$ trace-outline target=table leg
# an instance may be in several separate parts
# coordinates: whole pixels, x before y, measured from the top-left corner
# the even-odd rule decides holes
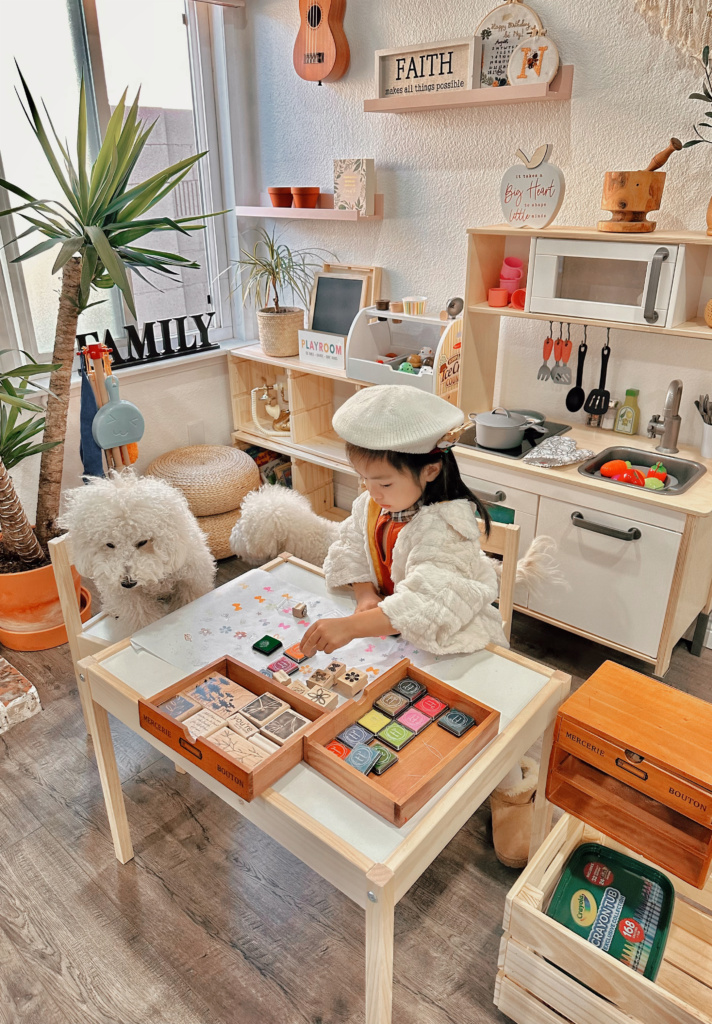
[[[394,929],[394,884],[392,871],[384,865],[377,864],[367,873],[368,890],[366,908],[366,994],[365,999],[366,1007],[365,1018],[366,1024],[391,1024],[392,1017]]]
[[[551,829],[553,810],[553,806],[546,798],[546,789],[547,773],[556,724],[556,718],[550,724],[542,737],[542,746],[539,770],[539,776],[535,799],[533,820],[529,851],[529,860],[533,857]]]
[[[92,699],[91,690],[83,672],[79,674],[78,684],[83,703],[87,713],[87,724],[92,740],[116,857],[122,864],[132,859],[134,855],[119,774],[116,762],[112,736],[106,710]]]

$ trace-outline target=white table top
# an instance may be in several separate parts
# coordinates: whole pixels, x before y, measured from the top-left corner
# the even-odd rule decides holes
[[[303,762],[279,780],[272,788],[323,826],[329,829],[359,851],[376,862],[383,862],[413,830],[424,816],[460,776],[472,768],[472,761],[405,825],[398,828],[367,808]],[[427,671],[455,688],[500,711],[500,733],[548,683],[550,677],[487,650],[472,654],[447,657],[427,666]],[[147,652],[129,647],[103,661],[102,666],[141,696],[148,697],[182,679],[186,672]],[[293,564],[284,563],[273,570],[271,575],[285,585],[298,585],[318,594],[327,593],[323,578]],[[353,598],[329,592],[330,598],[347,609],[353,607]]]

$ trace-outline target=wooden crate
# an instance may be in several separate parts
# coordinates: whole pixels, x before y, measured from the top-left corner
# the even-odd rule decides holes
[[[612,662],[606,662],[559,708],[547,782],[547,799],[695,886],[704,887],[712,862],[712,705]]]
[[[582,842],[594,842],[636,857],[626,848],[569,815],[564,815],[507,895],[504,928],[494,1000],[500,1011],[519,1024],[712,1024],[712,885],[698,891],[674,876],[669,876],[676,890],[676,903],[664,957],[656,982],[649,981],[550,918],[544,913],[568,857]]]
[[[456,690],[413,665],[405,659],[366,686],[360,699],[347,702],[309,731],[305,739],[305,761],[367,806],[400,828],[451,779],[488,743],[498,734],[500,713]],[[327,749],[325,745],[365,714],[379,697],[407,676],[425,685],[429,693],[449,705],[474,717],[477,725],[459,738],[433,724],[398,752],[399,762],[380,776],[365,776]]]
[[[336,712],[327,712],[275,680],[268,677],[230,657],[218,660],[181,680],[146,700],[139,699],[139,718],[141,727],[178,753],[201,768],[248,802],[265,790],[303,759],[305,735],[324,720],[332,717]],[[194,685],[210,673],[217,673],[230,679],[259,696],[267,691],[285,701],[295,711],[316,724],[292,737],[254,769],[247,769],[220,748],[211,743],[209,737],[193,739],[187,730],[186,723],[177,721],[159,710],[159,705]]]

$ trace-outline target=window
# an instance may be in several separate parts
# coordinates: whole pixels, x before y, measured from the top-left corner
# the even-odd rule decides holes
[[[0,49],[0,175],[38,195],[56,196],[58,188],[13,92],[19,81],[14,63],[16,57],[36,101],[44,98],[61,139],[67,137],[73,150],[80,74],[84,67],[91,107],[95,112],[95,143],[125,87],[131,100],[141,86],[141,117],[156,124],[132,180],[139,180],[189,155],[210,148],[212,152],[152,211],[175,218],[224,208],[216,131],[207,142],[208,126],[218,124],[214,111],[213,69],[194,66],[199,59],[210,59],[211,19],[223,18],[219,8],[195,10],[205,6],[184,0],[32,0],[32,4],[4,4]],[[212,218],[204,231],[185,236],[177,232],[161,232],[143,239],[141,244],[180,254],[198,263],[201,269],[178,271],[175,280],[152,274],[147,282],[131,275],[139,323],[214,311],[210,339],[218,341],[234,337],[240,328],[233,325],[235,305],[224,270],[229,264],[229,241],[221,218]],[[44,357],[52,350],[60,278],[49,276],[56,252],[51,251],[15,267],[9,263],[17,250],[0,251],[0,347],[22,347]],[[116,339],[124,335],[123,325],[133,322],[116,288],[95,296],[107,300],[81,314],[78,330],[82,333],[109,328]],[[23,229],[21,220],[0,219],[3,244]],[[21,252],[37,241],[33,236],[18,243]]]

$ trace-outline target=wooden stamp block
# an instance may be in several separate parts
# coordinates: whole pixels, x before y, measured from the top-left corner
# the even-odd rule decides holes
[[[322,669],[317,669],[309,678],[309,682],[310,686],[317,686],[326,689],[330,689],[334,682],[334,677],[329,673]]]
[[[296,733],[310,724],[310,720],[290,709],[284,712],[261,729],[262,734],[280,746]]]
[[[210,736],[209,741],[219,747],[245,767],[251,769],[262,763],[269,756],[268,752],[258,747],[250,740],[245,739],[227,727],[223,727],[217,732]]]
[[[279,745],[277,744],[260,733],[257,733],[249,740],[269,755],[279,750]]]
[[[311,689],[304,683],[298,680],[289,681],[287,688],[292,691],[301,696],[307,696]]]
[[[376,738],[398,752],[413,739],[415,738],[415,734],[410,729],[396,721],[392,721],[385,727],[379,731]]]
[[[273,674],[280,671],[290,675],[298,671],[298,666],[289,658],[282,656],[267,666],[268,668]]]
[[[374,708],[380,711],[390,718],[394,718],[410,706],[408,698],[398,693],[394,690],[390,690],[385,693],[374,702]]]
[[[389,717],[374,709],[372,709],[358,720],[358,724],[375,735],[379,730],[387,725],[390,721]]]
[[[265,635],[253,644],[251,648],[261,653],[267,655],[271,655],[282,647],[282,643],[275,638],[268,635]]]
[[[334,681],[342,674],[346,671],[346,664],[337,660],[332,660],[326,667],[324,671],[328,672]]]
[[[307,615],[307,607],[305,603],[296,603],[292,609],[292,613],[295,618],[304,619]]]
[[[263,695],[255,699],[249,704],[242,708],[241,712],[245,718],[260,728],[289,708],[284,701],[266,691]]]
[[[350,752],[344,761],[362,774],[367,775],[373,768],[380,758],[379,752],[362,743],[356,745]]]
[[[340,758],[345,759],[350,752],[350,748],[337,740],[331,740],[325,747]]]
[[[399,760],[396,754],[379,742],[371,743],[371,749],[378,752],[379,758],[372,769],[374,774],[378,776],[382,775],[386,770],[394,765]]]
[[[254,694],[232,681],[218,674],[213,674],[208,676],[184,696],[213,711],[221,717],[225,719],[236,713],[246,704],[254,699]]]
[[[363,744],[367,743],[373,739],[373,734],[367,729],[355,723],[354,723],[341,732],[336,739],[353,749],[358,744]]]
[[[394,688],[395,691],[408,699],[412,704],[421,698],[428,692],[424,685],[408,677],[406,677],[398,682]]]
[[[282,684],[282,685],[289,686],[290,678],[286,671],[278,670],[272,673],[272,678]]]
[[[341,695],[351,698],[358,692],[363,689],[368,681],[367,674],[356,669],[346,669],[342,674],[337,677],[334,683],[334,687]]]
[[[183,694],[178,694],[169,700],[159,705],[161,711],[175,719],[181,721],[190,715],[198,712],[201,707],[198,703]]]
[[[462,711],[459,711],[453,708],[438,719],[437,724],[444,729],[456,736],[459,737],[475,725],[475,719],[471,716]]]
[[[258,728],[240,714],[236,714],[227,720],[225,724],[245,739],[250,739],[254,734],[258,732]]]
[[[300,647],[299,643],[295,643],[285,650],[285,655],[292,659],[295,663],[300,664],[306,660],[307,660]]]
[[[417,711],[433,719],[438,717],[449,709],[446,703],[429,694],[425,695],[412,706]]]
[[[331,709],[337,706],[338,702],[338,697],[333,691],[317,686],[309,689],[304,696],[309,700],[322,709]]]
[[[203,708],[202,710],[184,720],[184,724],[193,740],[204,736],[210,732],[224,725],[223,719],[213,711],[209,709]]]
[[[395,720],[397,724],[404,726],[412,731],[416,736],[432,723],[432,719],[427,715],[420,712],[411,707],[403,713]]]

